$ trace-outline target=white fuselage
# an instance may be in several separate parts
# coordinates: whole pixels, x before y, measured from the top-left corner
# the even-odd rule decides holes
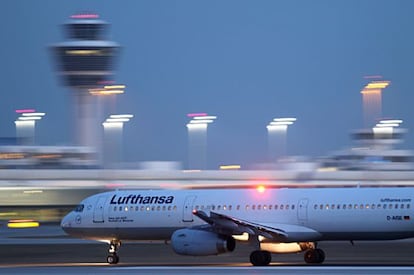
[[[182,228],[205,224],[203,220],[193,215],[193,209],[208,213],[213,212],[260,225],[283,230],[288,236],[285,242],[298,242],[328,240],[355,240],[396,239],[414,237],[414,219],[413,210],[414,188],[408,187],[368,188],[290,188],[258,190],[254,189],[143,190],[124,190],[107,192],[88,197],[77,208],[62,219],[62,228],[69,234],[83,238],[106,240],[169,240],[175,230]]]

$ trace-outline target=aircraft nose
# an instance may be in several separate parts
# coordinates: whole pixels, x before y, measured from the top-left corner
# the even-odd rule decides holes
[[[72,213],[70,213],[63,217],[63,219],[61,221],[61,228],[65,231],[66,231],[65,229],[72,227],[73,220],[72,215],[73,217]]]

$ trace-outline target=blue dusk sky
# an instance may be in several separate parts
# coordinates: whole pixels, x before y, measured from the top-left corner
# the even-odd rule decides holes
[[[414,127],[412,82],[414,71],[414,1],[352,0],[337,1],[325,0],[304,1],[286,0],[226,0],[222,1],[172,0],[139,0],[107,1],[1,0],[2,14],[0,18],[1,45],[0,58],[1,62],[0,137],[15,137],[15,109],[31,108],[48,113],[36,126],[36,142],[43,145],[65,145],[73,142],[70,88],[63,87],[56,74],[49,46],[66,40],[61,24],[66,22],[72,14],[87,12],[98,13],[101,19],[111,23],[107,38],[121,44],[122,50],[116,64],[116,81],[127,85],[126,93],[117,97],[111,106],[115,113],[134,113],[134,119],[124,126],[124,157],[126,161],[179,161],[186,165],[188,155],[187,112],[204,112],[219,117],[208,129],[208,168],[214,168],[221,164],[240,164],[245,167],[268,161],[268,146],[266,125],[275,117],[296,116],[297,122],[288,129],[287,151],[291,155],[320,156],[350,145],[349,131],[363,126],[363,115],[361,90],[367,82],[365,75],[381,75],[392,83],[383,93],[382,116],[403,119],[408,132],[405,147],[414,148],[413,133]]]

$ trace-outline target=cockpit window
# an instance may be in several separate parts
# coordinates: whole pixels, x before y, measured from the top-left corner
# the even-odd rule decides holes
[[[78,205],[77,205],[74,210],[76,212],[82,212],[84,208],[84,205],[82,204]]]

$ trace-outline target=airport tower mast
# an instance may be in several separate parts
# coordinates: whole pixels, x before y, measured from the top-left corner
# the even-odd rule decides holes
[[[120,47],[118,43],[104,39],[108,24],[104,21],[99,19],[99,16],[95,14],[79,14],[72,15],[69,21],[63,25],[67,36],[68,40],[54,45],[52,47],[53,56],[56,61],[56,70],[64,85],[72,89],[71,95],[73,101],[72,110],[75,122],[75,143],[80,146],[88,146],[96,149],[99,145],[98,132],[100,124],[97,120],[97,108],[94,96],[90,93],[91,89],[95,89],[101,87],[107,83],[111,83],[112,78],[114,74],[113,70],[115,59],[119,55]]]

